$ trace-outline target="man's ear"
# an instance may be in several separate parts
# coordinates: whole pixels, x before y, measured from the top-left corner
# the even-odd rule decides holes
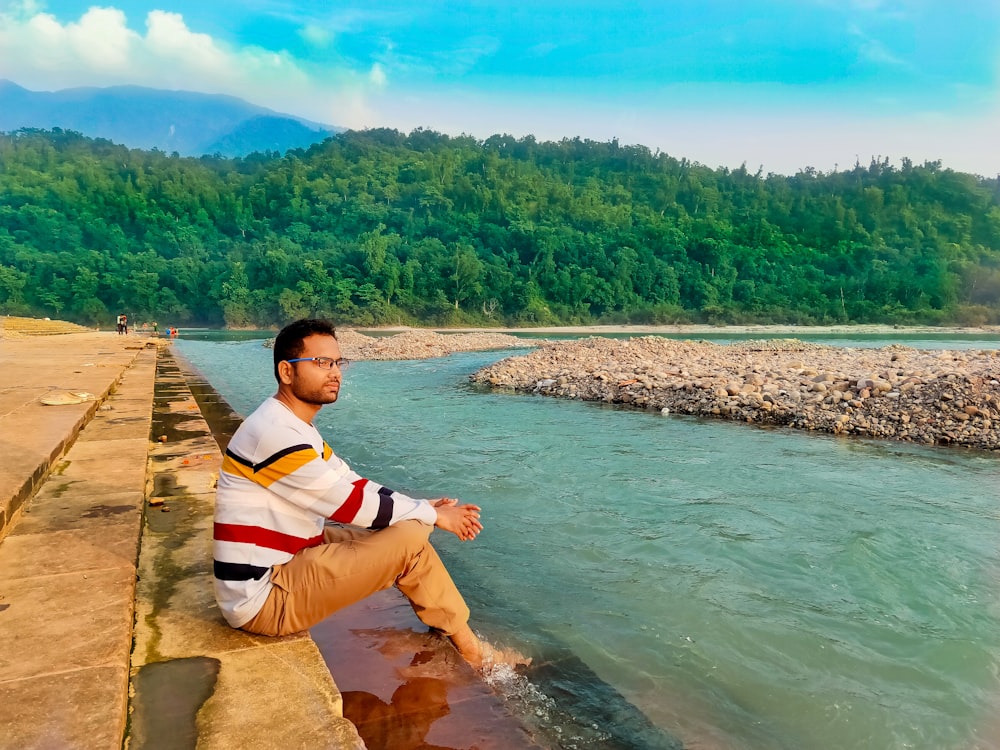
[[[292,381],[293,371],[293,364],[283,360],[278,363],[278,373],[280,382],[285,385],[290,385]]]

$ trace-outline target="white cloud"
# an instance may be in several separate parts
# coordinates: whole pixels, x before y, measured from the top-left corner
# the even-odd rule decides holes
[[[7,14],[15,16],[29,17],[42,12],[45,4],[42,0],[9,0],[5,3],[0,4],[0,11],[5,4],[8,9]]]
[[[146,15],[144,33],[130,28],[124,11],[111,7],[91,7],[78,20],[62,23],[52,14],[41,12],[35,0],[26,0],[0,11],[0,76],[32,90],[51,90],[81,86],[134,85],[235,95],[264,106],[327,123],[359,128],[373,123],[367,99],[371,91],[383,88],[387,81],[386,70],[378,64],[367,71],[356,71],[345,67],[316,73],[286,51],[274,51],[251,46],[235,47],[189,28],[181,14],[155,10]]]
[[[369,73],[369,79],[375,86],[381,89],[385,87],[387,83],[387,76],[383,65],[377,62],[373,64]]]
[[[219,47],[209,35],[192,32],[186,25],[181,15],[155,10],[148,14],[146,23],[147,31],[143,52],[155,60],[169,65],[182,72],[199,73],[211,77],[229,77],[233,72],[233,66],[241,56],[246,56],[246,52],[233,54]]]
[[[83,68],[104,74],[124,66],[135,35],[124,27],[124,16],[120,11],[95,7],[87,11],[78,22],[62,25],[50,14],[35,12],[20,18],[10,14],[0,15],[0,74],[13,79],[20,69],[34,67],[43,76],[68,68],[75,69]],[[26,4],[20,8],[34,9],[34,4]],[[97,39],[101,40],[100,45],[93,42]]]
[[[320,48],[328,46],[332,40],[332,33],[327,29],[315,23],[308,23],[299,30],[300,36],[309,43]]]

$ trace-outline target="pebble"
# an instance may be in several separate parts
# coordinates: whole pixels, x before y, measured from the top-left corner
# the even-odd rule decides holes
[[[833,347],[790,339],[747,341],[729,345],[646,336],[624,340],[599,337],[545,343],[529,354],[504,359],[471,375],[472,381],[493,387],[563,398],[623,404],[667,414],[683,414],[841,434],[997,450],[1000,446],[1000,350],[918,350],[896,344],[878,349]]]

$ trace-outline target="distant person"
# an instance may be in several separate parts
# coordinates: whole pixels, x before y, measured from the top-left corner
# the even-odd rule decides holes
[[[278,390],[244,421],[229,443],[219,477],[215,510],[214,555],[215,595],[228,624],[255,634],[275,636],[306,630],[338,610],[394,585],[408,598],[419,620],[448,637],[465,660],[478,669],[493,663],[528,663],[521,655],[492,649],[475,635],[468,623],[469,609],[428,538],[436,526],[464,540],[474,540],[482,529],[479,507],[443,497],[432,500],[415,499],[359,476],[332,451],[312,422],[323,405],[337,402],[345,365],[332,323],[324,320],[302,319],[287,326],[277,335],[272,354]]]
[[[123,317],[120,313],[116,319],[117,332],[120,336],[123,334]]]
[[[128,319],[126,314],[122,314],[121,317],[122,328],[125,335],[129,334],[128,333]]]
[[[154,336],[158,336],[158,324],[155,320],[152,324],[152,328],[153,334]]]

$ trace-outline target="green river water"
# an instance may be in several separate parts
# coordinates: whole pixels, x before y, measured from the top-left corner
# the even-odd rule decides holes
[[[992,453],[843,438],[480,390],[468,384],[469,374],[511,352],[481,352],[423,361],[354,363],[347,371],[340,401],[322,412],[317,423],[330,445],[362,474],[417,496],[456,496],[483,506],[484,533],[472,544],[434,537],[471,607],[475,626],[492,640],[516,644],[537,659],[577,665],[536,684],[525,678],[499,687],[520,710],[552,729],[553,747],[654,747],[641,723],[646,721],[693,748],[1000,748],[1000,461]],[[270,356],[258,337],[236,342],[184,333],[175,345],[242,415],[274,391]],[[609,697],[635,709],[577,728],[580,707]],[[902,343],[939,348],[994,348],[996,342],[928,336]],[[827,338],[827,343],[872,346],[899,340]]]

